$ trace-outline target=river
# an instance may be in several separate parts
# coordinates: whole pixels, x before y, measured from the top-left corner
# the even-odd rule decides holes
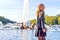
[[[27,29],[28,30],[24,29],[0,29],[0,40],[38,40],[37,36],[36,38],[35,35],[35,30]],[[47,33],[46,40],[60,40],[60,31],[47,31]]]

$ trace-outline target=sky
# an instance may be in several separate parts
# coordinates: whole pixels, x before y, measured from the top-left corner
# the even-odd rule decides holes
[[[4,17],[14,21],[21,22],[23,20],[23,16],[24,12],[23,14],[24,6],[24,0],[0,0],[0,16],[4,16]],[[45,14],[50,16],[54,16],[58,14],[60,14],[60,0],[29,0],[29,14],[28,15],[30,16],[26,16],[30,18],[28,19],[32,19],[36,18],[36,14],[35,13],[37,6],[41,3],[43,3],[45,6]],[[27,20],[27,19],[26,18],[26,20]]]

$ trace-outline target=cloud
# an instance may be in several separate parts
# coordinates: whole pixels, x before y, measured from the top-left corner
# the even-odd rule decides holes
[[[22,12],[23,8],[22,10],[22,4],[21,0],[20,1],[18,0],[0,0],[0,16],[5,16],[3,17],[7,18],[11,20],[18,21],[20,22],[22,20],[21,16],[22,18]]]

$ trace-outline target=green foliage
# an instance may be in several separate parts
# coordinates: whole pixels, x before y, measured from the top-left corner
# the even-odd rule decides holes
[[[44,19],[45,23],[46,24],[51,25],[49,24],[53,25],[58,24],[60,25],[60,16],[46,16],[44,17],[45,21]],[[32,23],[36,24],[36,19],[32,19],[34,20],[30,20],[30,23]]]
[[[30,20],[31,25],[32,23],[35,24],[36,24],[36,19],[32,19],[34,20]]]
[[[1,16],[0,17],[0,21],[4,24],[10,23],[14,23],[14,21],[12,21]]]
[[[60,17],[58,17],[58,23],[60,26]]]
[[[58,21],[57,16],[53,16],[53,24],[58,24]]]

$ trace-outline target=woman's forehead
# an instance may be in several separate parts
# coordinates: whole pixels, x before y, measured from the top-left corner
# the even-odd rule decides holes
[[[39,4],[38,8],[44,10],[45,8],[44,4]]]
[[[44,4],[40,4],[39,6],[41,7],[45,7]]]

